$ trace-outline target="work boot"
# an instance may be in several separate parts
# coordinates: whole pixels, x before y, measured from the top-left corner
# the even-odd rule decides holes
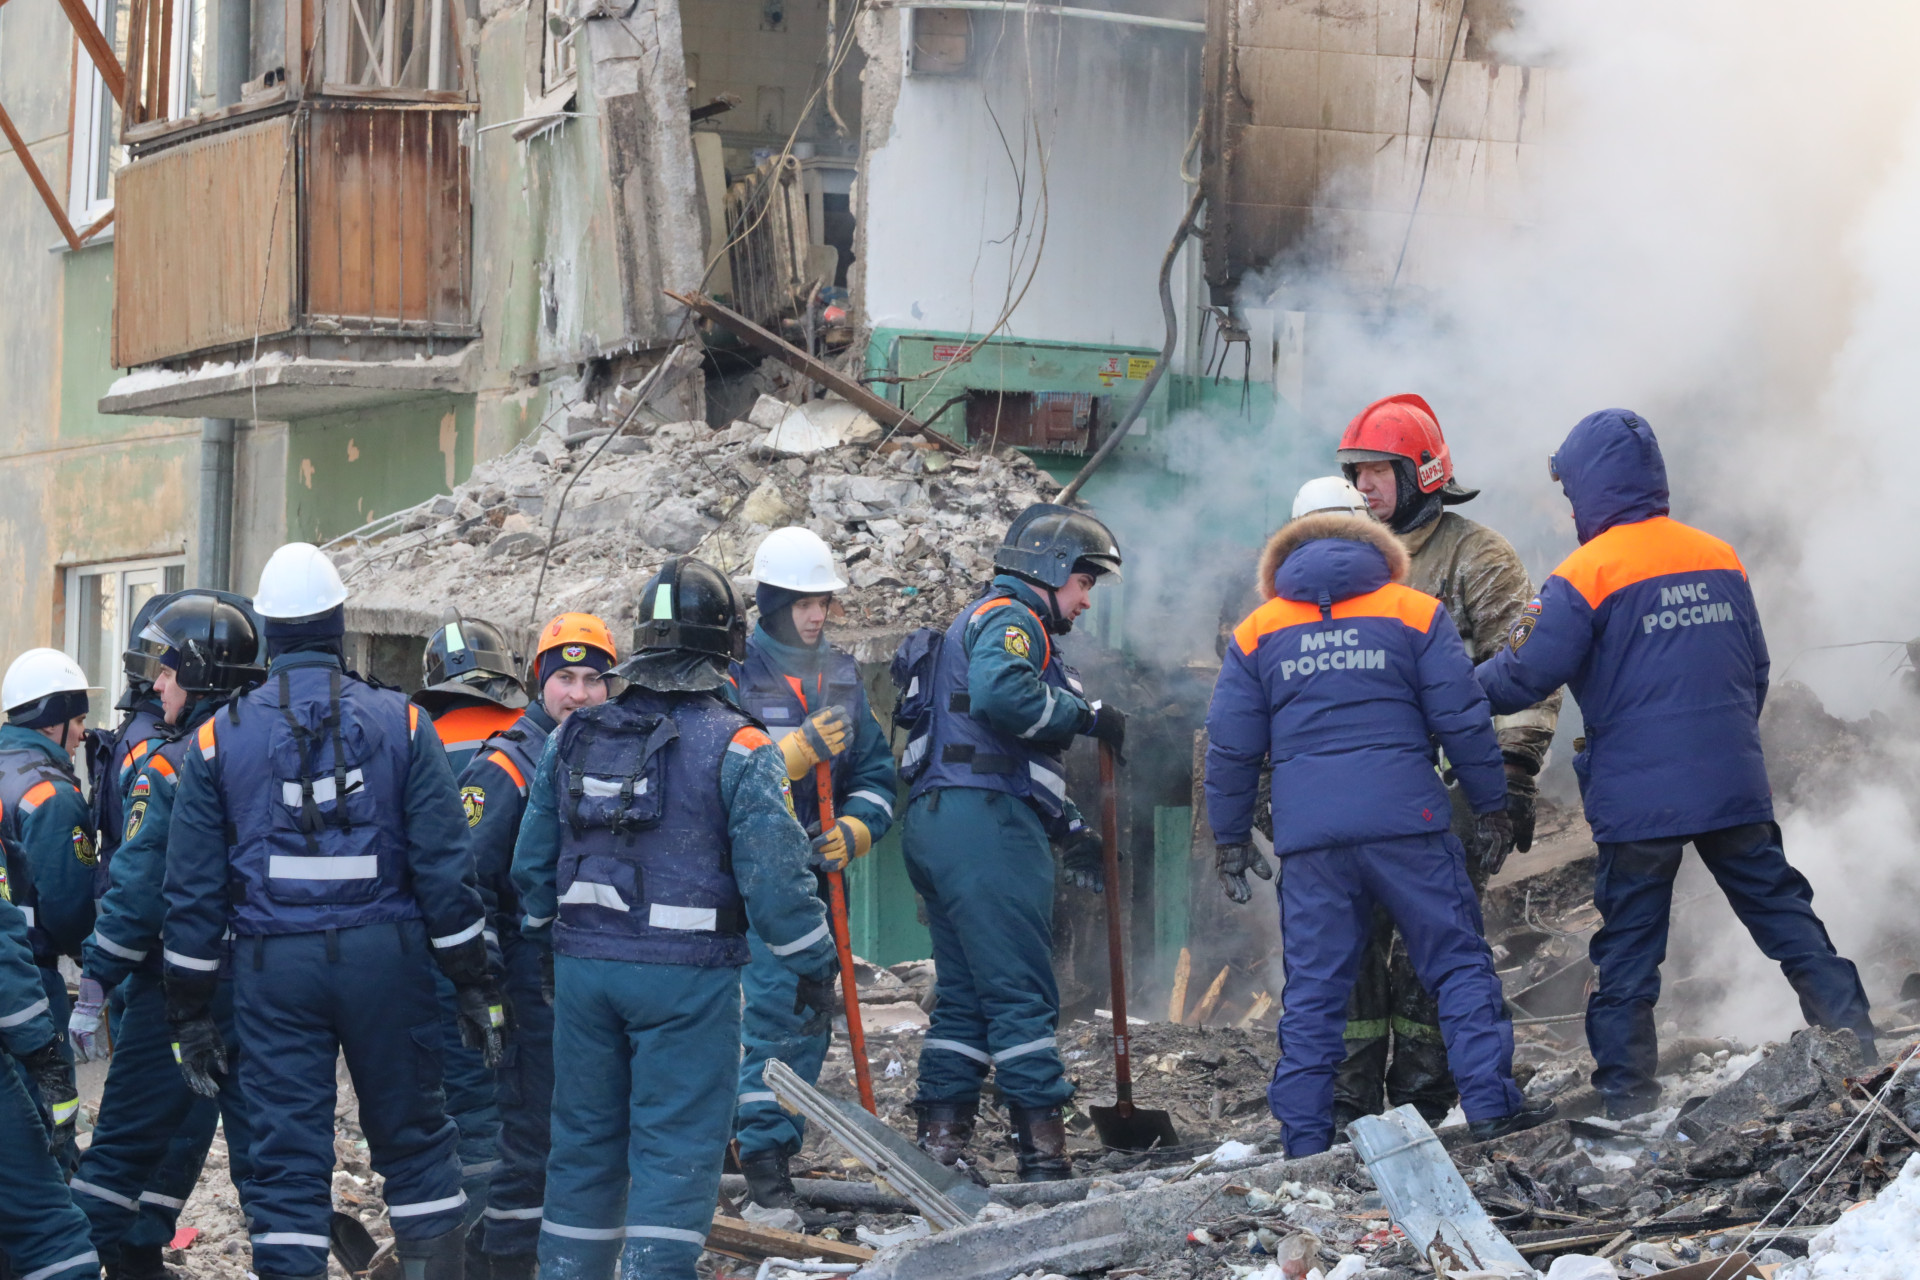
[[[943,1166],[952,1167],[964,1156],[973,1134],[978,1107],[977,1101],[957,1102],[919,1101],[911,1105],[917,1116],[916,1145]]]
[[[1062,1109],[1058,1106],[1030,1108],[1010,1105],[1009,1113],[1013,1122],[1018,1158],[1018,1180],[1022,1183],[1067,1180],[1073,1176],[1070,1161],[1066,1152],[1066,1133]]]
[[[395,1254],[401,1264],[401,1280],[464,1280],[466,1230],[456,1229],[428,1239],[401,1240],[396,1238]]]
[[[492,1280],[534,1280],[537,1270],[537,1253],[520,1253],[516,1254],[488,1254]]]
[[[1657,1092],[1648,1095],[1614,1094],[1603,1095],[1605,1116],[1608,1120],[1617,1122],[1624,1121],[1646,1114],[1659,1106],[1661,1095]]]
[[[798,1199],[789,1172],[790,1154],[778,1148],[740,1152],[738,1158],[740,1169],[747,1182],[749,1198],[755,1203],[766,1209],[794,1209]]]
[[[1471,1136],[1475,1142],[1490,1140],[1543,1125],[1555,1119],[1558,1113],[1556,1104],[1549,1099],[1536,1105],[1525,1106],[1519,1111],[1502,1117],[1470,1122],[1468,1128]]]
[[[116,1256],[106,1266],[107,1280],[168,1280],[169,1274],[164,1264],[162,1245],[133,1245],[122,1242],[118,1247]]]
[[[464,1247],[465,1253],[464,1271],[466,1280],[492,1280],[492,1257],[484,1251],[484,1233],[477,1222],[467,1228]]]

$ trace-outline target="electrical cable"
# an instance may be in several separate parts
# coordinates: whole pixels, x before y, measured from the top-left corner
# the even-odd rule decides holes
[[[1465,23],[1467,0],[1461,0],[1461,7],[1448,48],[1447,59],[1433,104],[1432,116],[1421,167],[1419,180],[1402,243],[1388,290],[1388,299],[1391,300],[1404,264],[1425,186],[1447,86],[1455,59],[1461,30]]]

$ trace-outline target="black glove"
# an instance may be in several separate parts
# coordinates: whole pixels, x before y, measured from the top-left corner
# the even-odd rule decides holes
[[[1223,890],[1228,898],[1236,904],[1243,904],[1250,900],[1251,890],[1245,876],[1250,873],[1270,882],[1273,876],[1273,869],[1264,856],[1248,842],[1216,846],[1216,867]]]
[[[813,1011],[800,1029],[802,1036],[816,1036],[828,1030],[833,1020],[842,1010],[835,983],[836,971],[830,968],[815,976],[802,976],[798,979],[793,1011],[796,1015],[808,1010]]]
[[[1513,831],[1513,847],[1520,852],[1528,852],[1532,846],[1537,816],[1537,783],[1533,777],[1510,766],[1507,772],[1507,811],[1511,818]]]
[[[212,1015],[204,1013],[173,1025],[173,1053],[188,1086],[197,1095],[209,1098],[217,1097],[221,1083],[214,1077],[226,1075],[229,1067],[224,1042]]]
[[[1124,763],[1124,747],[1126,732],[1126,717],[1118,708],[1102,703],[1095,703],[1091,708],[1094,717],[1085,731],[1086,735],[1110,747],[1117,762]]]
[[[1508,810],[1504,808],[1488,813],[1476,815],[1474,820],[1472,865],[1489,878],[1499,873],[1514,845],[1513,822]]]
[[[61,1040],[57,1037],[41,1048],[19,1059],[39,1093],[44,1109],[43,1118],[49,1126],[49,1151],[57,1152],[72,1141],[75,1135],[79,1104],[73,1066],[60,1054]]]
[[[1068,882],[1081,889],[1096,893],[1104,893],[1104,847],[1101,838],[1083,824],[1073,827],[1059,846],[1060,865]]]
[[[548,1007],[553,1007],[555,1003],[555,969],[554,954],[549,948],[541,948],[539,952],[540,960],[540,992],[543,1000]]]
[[[469,1049],[480,1051],[486,1068],[495,1069],[502,1060],[510,1023],[506,1003],[497,983],[490,979],[481,983],[456,986],[457,1020],[463,1044]]]

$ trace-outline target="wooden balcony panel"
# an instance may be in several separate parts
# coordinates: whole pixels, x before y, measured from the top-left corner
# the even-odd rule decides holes
[[[114,364],[126,368],[287,331],[295,324],[296,212],[289,152],[290,117],[282,117],[192,141],[125,165],[116,178]]]

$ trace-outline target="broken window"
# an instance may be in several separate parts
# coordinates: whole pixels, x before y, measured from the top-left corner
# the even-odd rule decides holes
[[[970,391],[965,404],[968,444],[984,443],[994,450],[1009,446],[1041,452],[1084,456],[1094,446],[1103,427],[1111,422],[1111,398],[1075,392],[1018,392]]]
[[[971,49],[971,17],[969,11],[956,9],[911,9],[912,36],[910,70],[913,74],[952,75],[963,74],[969,68]]]
[[[427,90],[452,90],[460,88],[458,34],[454,26],[454,6],[447,0],[325,0],[325,79],[327,91],[400,88]]]
[[[566,0],[543,0],[544,23],[541,69],[542,96],[551,95],[574,83],[576,76],[576,59],[574,25],[568,18]]]
[[[104,696],[90,701],[89,723],[100,727],[109,724],[114,715],[113,706],[125,689],[123,654],[131,642],[130,626],[141,608],[155,595],[184,589],[185,559],[180,558],[73,567],[66,570],[65,651],[80,665],[91,685],[104,691]]]

